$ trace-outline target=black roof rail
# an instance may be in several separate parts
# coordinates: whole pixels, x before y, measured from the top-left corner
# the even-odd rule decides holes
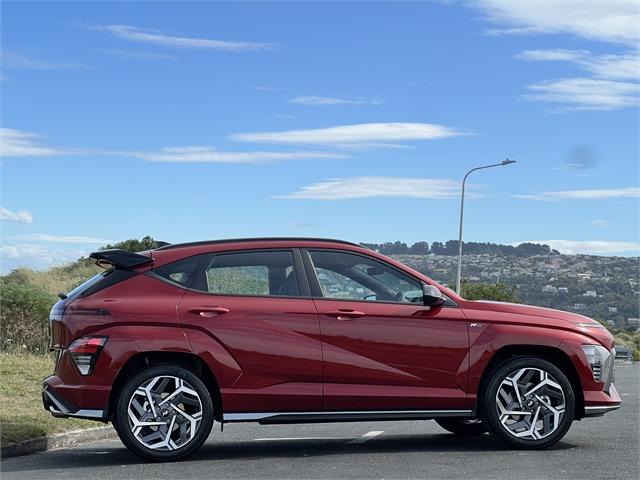
[[[176,248],[194,246],[213,244],[236,243],[245,242],[268,241],[297,241],[320,242],[327,242],[336,243],[360,247],[363,247],[356,243],[342,240],[325,238],[293,237],[257,237],[253,238],[242,238],[228,239],[210,240],[190,242],[183,243],[169,244],[161,246],[154,250],[166,250]]]

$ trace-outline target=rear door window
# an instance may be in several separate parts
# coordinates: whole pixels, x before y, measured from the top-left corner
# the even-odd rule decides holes
[[[211,263],[206,270],[206,280],[208,293],[223,295],[272,296],[300,296],[292,251],[255,251],[214,255]]]

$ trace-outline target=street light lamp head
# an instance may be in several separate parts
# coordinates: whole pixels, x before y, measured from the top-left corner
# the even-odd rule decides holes
[[[501,164],[503,165],[507,165],[512,164],[517,162],[514,160],[506,159],[504,160],[503,160]]]

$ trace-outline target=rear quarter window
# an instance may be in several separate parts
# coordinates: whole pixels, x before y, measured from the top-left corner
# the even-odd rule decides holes
[[[92,277],[88,280],[84,282],[67,294],[67,299],[68,301],[89,296],[134,276],[138,274],[132,271],[115,268],[111,268]]]
[[[162,266],[154,269],[149,273],[153,276],[158,276],[169,282],[185,288],[207,289],[204,276],[204,266],[210,262],[211,254],[203,254],[182,259]]]

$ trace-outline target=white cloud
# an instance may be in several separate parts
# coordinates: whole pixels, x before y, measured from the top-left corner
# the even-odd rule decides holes
[[[532,92],[522,96],[528,100],[558,103],[566,105],[559,111],[592,110],[612,110],[639,105],[640,87],[637,81],[640,74],[640,61],[638,51],[640,40],[640,9],[636,0],[564,0],[560,1],[542,0],[469,0],[468,4],[480,9],[485,13],[489,21],[500,26],[490,32],[497,34],[569,34],[603,42],[617,44],[631,49],[621,54],[610,54],[592,55],[589,51],[560,49],[540,50],[528,50],[518,56],[524,60],[537,61],[561,61],[570,62],[592,75],[586,78],[557,78],[531,84],[527,88]]]
[[[544,81],[527,86],[533,93],[522,96],[528,100],[553,102],[567,104],[569,110],[612,110],[637,105],[640,101],[640,84],[636,82],[640,75],[640,57],[637,52],[631,54],[617,55],[592,55],[589,51],[579,50],[553,49],[555,50],[527,50],[518,55],[518,58],[529,61],[562,61],[571,63],[592,74],[594,78],[564,78]]]
[[[640,9],[636,0],[476,0],[469,0],[467,3],[482,10],[491,22],[503,26],[490,31],[496,34],[562,33],[575,35],[594,40],[632,45],[637,45],[640,40]]]
[[[593,226],[600,228],[604,228],[608,226],[608,221],[603,219],[595,219],[590,222],[590,224]]]
[[[532,240],[524,243],[546,244],[564,254],[604,254],[625,253],[630,254],[640,251],[640,243],[634,242],[608,241],[586,241],[564,240]]]
[[[0,273],[6,273],[16,268],[23,267],[27,267],[39,270],[48,268],[55,265],[59,265],[74,261],[83,256],[87,256],[92,250],[88,249],[75,247],[53,248],[47,245],[29,244],[4,244],[0,246]]]
[[[57,61],[31,57],[17,52],[3,50],[1,53],[1,63],[4,68],[28,70],[78,70],[90,68],[86,65],[82,64],[61,62]]]
[[[625,82],[588,78],[561,78],[559,79],[549,80],[530,85],[526,87],[533,93],[521,95],[525,100],[561,103],[567,105],[566,110],[611,110],[638,105],[640,101],[640,83]]]
[[[294,151],[286,152],[258,151],[231,152],[219,151],[212,147],[204,146],[166,147],[156,151],[90,150],[62,148],[46,146],[39,143],[40,136],[36,134],[7,128],[0,128],[0,157],[36,157],[60,155],[79,155],[83,154],[100,155],[107,155],[142,159],[147,161],[189,163],[242,163],[247,164],[270,163],[279,161],[313,159],[333,159],[350,158],[346,155],[328,152]]]
[[[616,198],[640,198],[640,188],[636,187],[626,187],[628,188],[608,189],[596,189],[574,190],[565,191],[545,192],[534,194],[529,194],[513,195],[513,197],[522,199],[547,201],[570,200],[602,200]]]
[[[159,53],[143,51],[131,51],[123,49],[111,48],[96,48],[95,51],[123,59],[172,59],[177,58],[173,55]]]
[[[458,198],[460,194],[460,183],[444,179],[430,179],[368,176],[366,177],[340,178],[332,179],[306,186],[291,194],[277,197],[291,199],[334,200],[357,199],[377,197],[416,198],[443,199]]]
[[[395,141],[408,141],[440,139],[467,134],[465,132],[441,125],[422,123],[370,123],[338,126],[326,128],[269,132],[252,132],[231,134],[230,139],[239,141],[288,144],[305,144],[341,146],[375,144],[382,144]]]
[[[40,145],[38,141],[42,137],[36,134],[8,128],[0,128],[0,157],[31,157],[60,155],[74,153],[70,150],[54,147]]]
[[[253,51],[270,49],[274,46],[269,43],[239,42],[218,40],[203,38],[177,36],[169,35],[157,30],[146,29],[125,25],[98,25],[91,28],[96,30],[108,32],[119,38],[126,40],[173,47],[177,47],[201,49],[208,49],[234,52]]]
[[[17,240],[43,242],[77,244],[95,244],[104,245],[116,243],[116,241],[112,240],[86,236],[68,235],[56,235],[40,233],[35,233],[33,234],[29,234],[10,236],[6,238],[13,240]]]
[[[27,210],[22,210],[15,212],[0,206],[0,220],[11,221],[21,223],[29,224],[33,223],[33,215]]]
[[[288,100],[289,103],[312,106],[355,106],[378,105],[382,102],[376,99],[351,99],[331,97],[321,96],[298,96]]]
[[[584,70],[588,71],[596,77],[608,79],[637,81],[640,76],[640,55],[638,52],[616,55],[612,54],[598,55],[594,55],[586,50],[544,49],[542,50],[527,50],[520,53],[517,57],[523,60],[532,61],[562,61],[572,63]]]
[[[192,146],[190,147],[168,147],[156,152],[122,152],[126,155],[150,161],[165,162],[192,163],[242,163],[246,164],[269,163],[278,161],[310,159],[318,158],[325,159],[330,159],[349,158],[345,155],[325,152],[307,152],[303,151],[283,152],[256,151],[242,152],[227,152],[219,151],[211,147]]]

